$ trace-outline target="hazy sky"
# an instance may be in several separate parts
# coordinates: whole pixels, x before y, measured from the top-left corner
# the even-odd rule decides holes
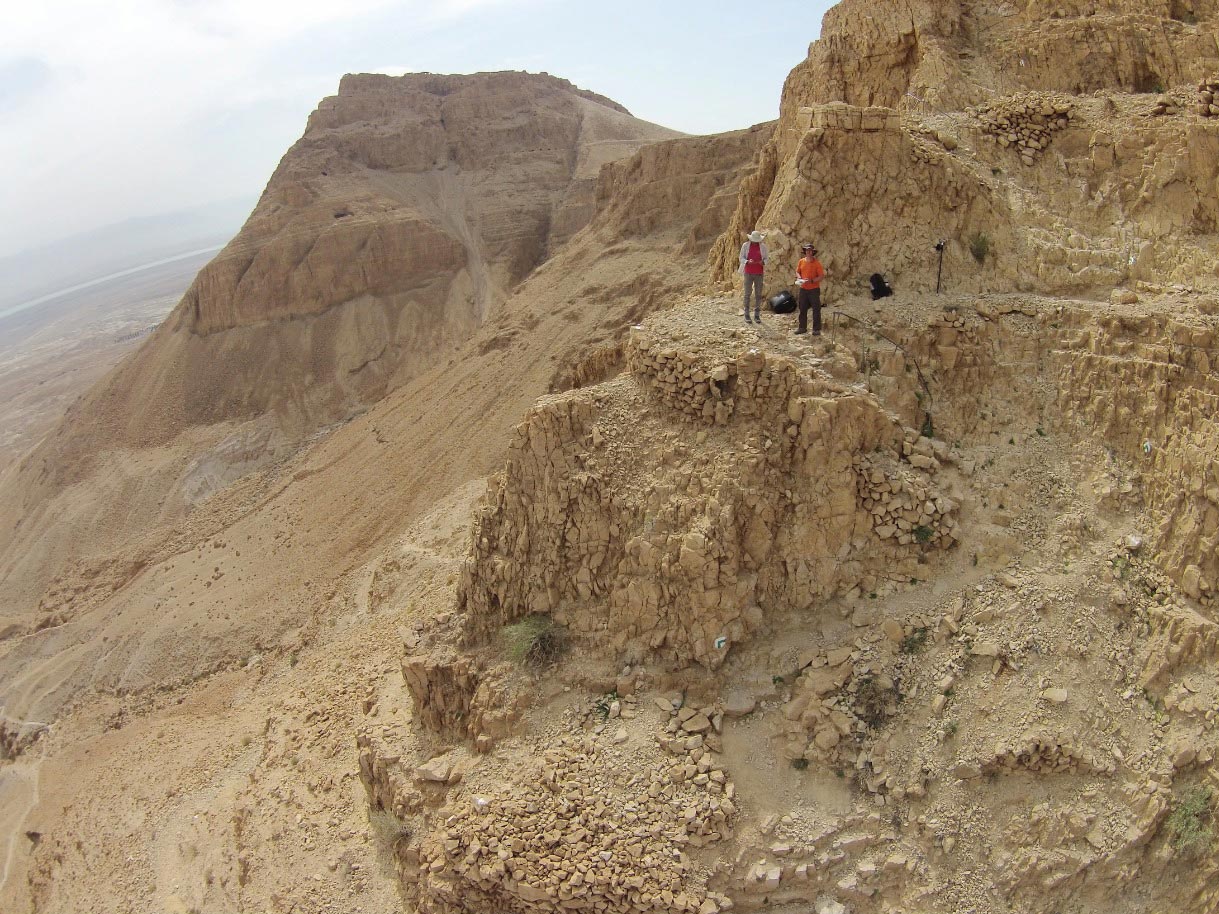
[[[348,72],[470,72],[510,69],[548,72],[615,99],[639,117],[690,133],[721,132],[774,118],[784,77],[805,56],[831,0],[778,0],[764,3],[670,0],[597,3],[554,0],[32,0],[6,5],[0,34],[0,256],[132,217],[179,210],[218,200],[257,195],[321,97],[334,94],[341,75]]]

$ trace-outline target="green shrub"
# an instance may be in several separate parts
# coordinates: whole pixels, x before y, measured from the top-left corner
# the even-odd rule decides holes
[[[923,544],[930,542],[934,535],[934,531],[930,528],[924,525],[920,525],[915,527],[912,532],[915,539],[918,543]]]
[[[1214,817],[1212,806],[1213,793],[1209,787],[1196,787],[1186,792],[1176,803],[1168,819],[1171,845],[1181,854],[1188,857],[1197,857],[1210,850],[1214,840],[1212,825]]]
[[[904,636],[899,645],[899,649],[901,653],[911,655],[920,652],[926,644],[929,634],[928,628],[924,627],[915,628],[910,634]]]
[[[562,629],[547,615],[535,614],[506,627],[502,631],[506,654],[513,662],[523,665],[544,666],[555,662],[562,653],[565,646],[565,639]]]
[[[930,413],[927,413],[920,429],[920,434],[924,437],[931,439],[935,437],[935,433],[933,421]]]
[[[991,249],[991,241],[988,235],[982,232],[977,232],[969,238],[968,245],[970,253],[979,264],[984,263]]]
[[[594,704],[594,711],[596,715],[600,720],[604,721],[608,720],[612,704],[620,699],[618,693],[614,690],[600,697]]]

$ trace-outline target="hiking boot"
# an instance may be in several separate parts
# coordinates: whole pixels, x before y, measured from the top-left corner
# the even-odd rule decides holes
[[[797,335],[800,335],[807,334],[808,331],[805,329],[798,329],[793,332]]]
[[[760,311],[755,311],[754,316],[754,321],[759,324],[761,323],[760,316]]]
[[[752,323],[751,319],[747,311],[744,316],[745,323],[750,324]]]

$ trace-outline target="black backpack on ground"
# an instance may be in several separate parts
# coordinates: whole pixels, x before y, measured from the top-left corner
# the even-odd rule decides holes
[[[769,304],[771,311],[777,314],[785,314],[795,312],[797,305],[796,299],[790,291],[785,290],[769,298]]]
[[[871,290],[871,296],[874,301],[886,297],[892,296],[894,292],[882,275],[878,273],[873,273],[870,278]]]

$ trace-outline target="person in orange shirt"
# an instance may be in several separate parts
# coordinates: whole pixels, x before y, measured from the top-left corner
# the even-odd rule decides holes
[[[807,315],[811,306],[813,313],[813,336],[821,336],[821,284],[826,275],[825,268],[817,257],[817,250],[813,244],[805,243],[801,248],[803,256],[798,265],[797,274],[799,318],[797,334],[807,333]]]

